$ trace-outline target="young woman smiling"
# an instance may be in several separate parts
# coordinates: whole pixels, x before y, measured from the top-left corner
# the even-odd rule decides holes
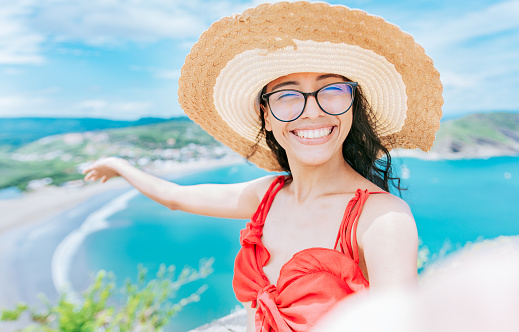
[[[396,147],[429,149],[439,126],[442,100],[439,76],[429,59],[411,37],[383,20],[342,6],[297,2],[291,3],[265,4],[215,23],[203,34],[186,59],[179,83],[179,100],[185,112],[213,136],[263,169],[286,172],[278,176],[269,176],[249,182],[225,185],[180,186],[139,171],[122,159],[110,158],[98,161],[85,170],[85,179],[105,181],[114,176],[122,176],[147,196],[168,207],[194,213],[227,218],[250,219],[240,235],[241,249],[236,258],[233,285],[236,295],[248,311],[248,331],[308,331],[321,316],[347,295],[370,288],[373,292],[416,284],[416,261],[418,238],[412,214],[404,201],[388,192],[390,183],[399,179],[392,177],[389,150]]]

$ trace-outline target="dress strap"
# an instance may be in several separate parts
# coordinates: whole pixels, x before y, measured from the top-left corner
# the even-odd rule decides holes
[[[364,205],[370,194],[389,194],[383,191],[375,192],[369,192],[366,188],[366,190],[357,189],[355,195],[349,202],[346,208],[337,237],[334,248],[336,248],[339,244],[341,252],[346,253],[346,249],[357,265],[359,262],[359,257],[356,233],[358,221]]]
[[[263,224],[265,220],[271,205],[276,195],[279,191],[285,184],[285,176],[282,175],[275,178],[275,179],[271,184],[265,194],[258,208],[252,217],[253,221]]]

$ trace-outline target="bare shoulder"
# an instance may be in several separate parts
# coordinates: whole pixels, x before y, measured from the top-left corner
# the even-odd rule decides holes
[[[373,194],[367,199],[358,222],[357,239],[362,265],[366,267],[371,289],[386,289],[390,287],[412,285],[416,283],[416,264],[418,245],[418,234],[414,219],[408,204],[403,200],[391,194]]]
[[[376,215],[381,214],[385,214],[393,212],[396,213],[405,213],[412,214],[408,204],[402,199],[392,194],[388,193],[378,193],[376,194],[371,194],[365,204],[363,213],[374,214]]]
[[[261,201],[261,200],[267,191],[268,189],[278,176],[279,175],[270,175],[255,179],[245,183],[247,190],[248,193],[256,198]]]
[[[406,237],[417,238],[417,234],[416,225],[410,208],[404,200],[391,194],[371,194],[365,204],[361,216],[360,216],[357,230],[359,245],[361,245],[370,239],[382,237],[386,239],[397,238],[401,239]]]

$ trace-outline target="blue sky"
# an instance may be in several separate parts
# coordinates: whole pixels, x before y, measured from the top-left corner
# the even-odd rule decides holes
[[[214,21],[260,3],[260,1],[217,0],[213,1],[189,0],[0,0],[0,117],[40,116],[77,117],[100,117],[118,119],[134,119],[151,116],[167,118],[184,114],[177,103],[177,83],[183,61],[200,34]],[[453,117],[477,111],[519,111],[519,1],[441,0],[435,1],[407,0],[385,1],[354,0],[350,1],[331,1],[381,16],[414,36],[434,61],[444,85],[444,116]]]

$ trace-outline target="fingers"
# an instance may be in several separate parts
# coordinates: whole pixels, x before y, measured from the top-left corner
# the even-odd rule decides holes
[[[87,171],[89,172],[85,175],[84,180],[84,181],[88,182],[89,181],[95,181],[96,179],[96,172],[92,170],[93,171]],[[82,172],[85,173],[85,172],[86,171]]]
[[[111,158],[104,158],[106,159],[101,159],[86,167],[82,170],[82,174],[85,174],[84,181],[88,182],[89,181],[93,182],[97,180],[101,180],[101,183],[104,183],[114,176],[118,175],[107,161]]]
[[[105,175],[101,176],[98,171],[94,170],[92,170],[86,174],[84,178],[84,181],[89,182],[94,182],[99,179],[103,180],[100,182],[104,183],[105,182],[110,178]]]

